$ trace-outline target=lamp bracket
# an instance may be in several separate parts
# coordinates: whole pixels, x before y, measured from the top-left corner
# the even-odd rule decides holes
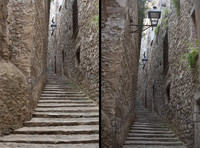
[[[132,33],[139,33],[139,25],[140,26],[144,26],[144,30],[143,28],[142,32],[146,30],[151,27],[152,27],[152,28],[156,26],[154,25],[150,25],[136,24],[132,24],[129,26],[134,26],[138,27],[136,30],[129,32]]]

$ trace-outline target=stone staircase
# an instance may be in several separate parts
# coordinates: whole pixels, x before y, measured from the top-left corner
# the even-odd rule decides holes
[[[70,81],[68,81],[64,78],[54,77],[52,76],[47,79],[47,83],[44,88],[41,96],[33,115],[33,118],[29,121],[25,122],[23,127],[14,131],[11,135],[0,137],[0,148],[37,148],[35,147],[44,148],[99,148],[99,110],[96,103],[95,103],[79,90],[74,87]]]
[[[186,148],[186,147],[173,133],[173,132],[168,129],[159,119],[156,115],[155,113],[152,113],[148,111],[142,106],[141,105],[136,108],[136,114],[134,122],[130,129],[128,136],[125,143],[124,144],[123,148]]]

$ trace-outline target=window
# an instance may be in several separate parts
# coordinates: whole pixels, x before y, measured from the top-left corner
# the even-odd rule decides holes
[[[164,72],[167,68],[168,64],[168,33],[167,31],[163,42],[163,70]]]
[[[76,51],[76,55],[78,66],[80,63],[80,48],[78,48],[78,50]]]
[[[197,39],[197,32],[196,19],[195,12],[195,8],[194,5],[190,12],[191,18],[192,18],[191,21],[191,29],[192,39],[195,40]]]
[[[166,89],[166,91],[168,102],[169,102],[171,98],[170,97],[170,84],[169,84]]]
[[[74,0],[73,7],[72,5],[73,13],[73,34],[75,34],[77,30],[78,26],[78,9],[77,0]]]

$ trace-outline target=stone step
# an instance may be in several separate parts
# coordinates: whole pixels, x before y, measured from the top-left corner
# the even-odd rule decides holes
[[[23,127],[14,131],[14,134],[63,134],[67,135],[72,134],[98,134],[99,130],[99,126],[97,125],[78,125],[76,126],[49,126],[33,127]]]
[[[72,88],[44,88],[43,91],[69,91],[80,92],[80,90]]]
[[[148,126],[154,125],[159,126],[163,126],[163,124],[159,122],[155,124],[156,123],[144,122],[134,122],[133,126],[134,125],[150,125]]]
[[[80,117],[88,118],[97,117],[99,116],[99,112],[82,112],[78,113],[78,112],[69,113],[65,112],[66,113],[60,112],[34,112],[33,115],[33,117],[48,118],[82,118]]]
[[[77,90],[77,92],[67,91],[44,91],[41,93],[46,94],[82,94],[83,96],[83,93],[82,92],[78,92]]]
[[[66,103],[70,104],[68,103],[75,104],[89,104],[94,102],[90,100],[39,100],[38,103]]]
[[[173,142],[175,141],[175,142],[179,140],[176,138],[162,137],[164,138],[156,137],[127,137],[127,140],[140,141],[161,141],[166,142],[164,141],[170,142],[168,141]]]
[[[173,146],[175,145],[169,145],[165,146],[161,145],[150,145],[152,146],[148,145],[124,145],[123,148],[186,148],[186,146],[179,145]]]
[[[159,138],[167,137],[171,137],[171,138],[176,136],[172,133],[170,134],[159,134],[149,133],[151,134],[147,133],[130,133],[129,132],[128,137],[152,137],[150,138],[154,137],[158,137],[156,138],[161,137]]]
[[[135,124],[130,127],[133,128],[131,127],[136,128],[140,127],[138,128],[142,127],[141,128],[143,127],[148,128],[167,128],[164,126],[157,125],[159,126],[153,125],[138,125],[140,124],[137,125]]]
[[[76,104],[72,103],[74,104],[70,103],[72,104],[64,103],[39,103],[38,102],[37,107],[47,107],[51,108],[56,107],[96,107],[96,104],[91,104],[93,103],[87,104],[89,103],[85,104],[87,103],[82,104],[78,103],[80,104]]]
[[[159,131],[153,130],[155,131],[151,130],[153,131],[141,130],[130,130],[130,133],[139,133],[152,134],[172,134],[172,132],[170,131]]]
[[[42,94],[41,97],[86,97],[86,95],[84,94]]]
[[[67,86],[62,85],[58,86],[45,86],[44,89],[76,89],[72,86]]]
[[[99,143],[95,142],[96,143],[82,144],[42,144],[26,143],[19,143],[7,142],[3,142],[5,143],[0,143],[0,148],[99,148]],[[60,143],[62,143],[61,141]]]
[[[94,134],[84,135],[85,134],[77,135],[79,134],[75,135],[38,135],[20,134],[12,134],[12,135],[1,137],[0,138],[0,142],[7,142],[24,143],[29,143],[46,144],[70,144],[87,143],[98,143],[99,139],[99,135],[98,134]]]
[[[40,97],[40,100],[89,100],[89,98],[87,97],[69,97],[71,96],[65,97],[55,97],[51,96],[53,97]]]
[[[156,128],[142,127],[131,127],[131,130],[140,130],[153,131],[169,131],[169,129],[165,128],[157,128],[156,126]]]
[[[99,118],[35,118],[31,119],[31,120],[24,123],[24,126],[30,126],[28,127],[32,126],[30,127],[37,126],[64,126],[81,125],[98,125],[99,123]]]
[[[125,143],[125,145],[156,145],[169,146],[167,145],[172,146],[183,145],[183,143],[179,142],[169,142],[155,141],[137,141],[127,140]]]
[[[60,84],[62,83],[58,84],[48,84],[48,83],[44,86],[47,87],[52,87],[63,86],[67,87],[65,86],[72,86],[72,83],[64,83]]]
[[[35,111],[46,112],[51,112],[53,111],[58,112],[56,111],[63,112],[93,112],[97,111],[98,113],[99,109],[96,107],[62,107],[48,108],[37,107],[35,110]]]

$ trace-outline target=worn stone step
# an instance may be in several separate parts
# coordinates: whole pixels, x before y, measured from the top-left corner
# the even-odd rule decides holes
[[[172,133],[168,134],[162,134],[148,133],[130,133],[129,132],[128,137],[161,137],[159,138],[166,137],[171,137],[171,138],[176,136]]]
[[[68,103],[75,104],[89,104],[94,102],[90,100],[39,100],[38,103],[66,103],[70,104]]]
[[[0,148],[99,148],[99,144],[98,143],[80,144],[42,144],[26,143],[19,143],[3,142],[5,143],[0,143]]]
[[[78,92],[77,90],[77,92],[67,91],[42,91],[43,94],[84,94],[82,92]]]
[[[83,135],[85,134],[78,135],[80,134],[74,135],[39,135],[35,134],[31,135],[27,134],[12,134],[12,135],[1,137],[0,138],[0,142],[7,142],[24,143],[29,143],[46,144],[70,144],[87,143],[97,143],[99,140],[99,135],[97,134]]]
[[[165,128],[159,128],[155,127],[157,128],[143,127],[132,127],[129,129],[134,130],[140,130],[153,131],[169,131],[169,129]]]
[[[40,100],[89,100],[89,98],[87,97],[75,97],[71,96],[65,97],[56,97],[50,96],[52,97],[40,97]]]
[[[79,104],[81,103],[77,104],[72,103],[74,104],[70,103],[72,104],[62,103],[39,103],[38,102],[37,107],[47,107],[51,108],[56,107],[94,107],[97,105],[95,104],[91,104],[93,103],[88,104],[87,102],[87,104],[83,103],[85,104]]]
[[[76,89],[72,86],[69,86],[62,85],[58,86],[45,86],[44,89]]]
[[[42,94],[41,97],[86,97],[86,95],[84,94]]]
[[[98,111],[100,110],[96,107],[62,107],[48,108],[37,107],[35,110],[35,111],[46,112],[50,111],[50,112],[54,111],[58,112],[56,111],[63,112],[93,112],[91,111],[95,112],[93,111]]]
[[[186,148],[186,146],[176,145],[177,146],[171,145],[164,146],[162,145],[155,145],[149,146],[151,145],[146,146],[148,145],[124,145],[123,148]]]
[[[154,130],[156,131],[151,130],[153,131],[141,130],[130,130],[130,133],[142,133],[149,134],[147,133],[152,134],[170,134],[173,132],[169,131],[158,131]]]
[[[99,123],[99,118],[55,118],[57,119],[53,118],[35,118],[31,119],[31,120],[24,123],[24,126],[34,127],[35,126],[62,126],[66,125],[64,126],[80,125],[98,125]]]
[[[99,126],[97,125],[78,125],[76,126],[49,126],[33,127],[23,127],[14,131],[14,134],[66,134],[64,135],[69,134],[97,134],[99,131]]]
[[[144,122],[137,122],[135,121],[133,125],[150,125],[148,126],[154,125],[159,126],[163,126],[163,124],[159,122],[155,124],[156,123]]]
[[[178,141],[178,139],[174,137],[174,138],[165,137],[159,138],[161,137],[127,137],[127,140],[140,141],[168,141],[166,142],[172,141],[170,142]]]
[[[131,127],[136,128],[140,127],[139,128],[141,127],[150,128],[167,128],[164,126],[157,125],[159,126],[155,125],[144,125],[136,124],[138,125],[135,124],[130,127],[133,128]]]
[[[33,117],[49,118],[82,118],[80,117],[88,118],[97,117],[99,116],[99,112],[79,112],[81,113],[75,112],[71,113],[65,112],[66,113],[60,112],[34,112],[33,115]]]
[[[127,140],[125,143],[125,145],[133,145],[131,144],[136,145],[163,145],[161,146],[168,145],[175,146],[179,145],[183,145],[183,143],[179,142],[169,142],[155,141],[137,141]]]
[[[43,88],[43,91],[69,91],[80,92],[80,90],[72,88]]]

